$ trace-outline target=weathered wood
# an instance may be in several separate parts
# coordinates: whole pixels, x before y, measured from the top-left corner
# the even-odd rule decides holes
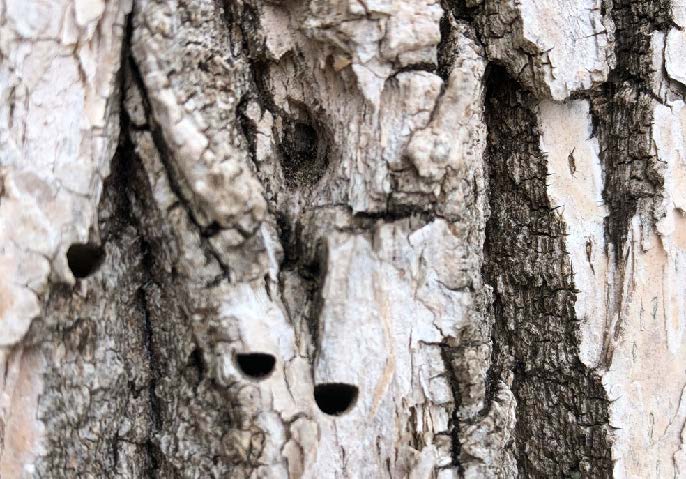
[[[681,477],[686,467],[683,453],[685,357],[686,177],[686,70],[682,54],[686,9],[679,1],[455,0],[134,0],[0,0],[0,371],[0,477],[237,477],[287,478]]]

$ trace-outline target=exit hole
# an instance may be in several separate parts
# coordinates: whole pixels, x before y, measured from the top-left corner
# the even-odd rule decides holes
[[[273,355],[266,353],[237,353],[235,359],[235,361],[238,368],[244,375],[252,379],[256,379],[258,380],[267,378],[273,371],[275,366],[276,360]]]
[[[323,383],[315,386],[314,391],[315,400],[320,410],[326,414],[336,416],[343,415],[354,407],[358,397],[358,388],[353,385],[342,383]]]
[[[69,248],[66,253],[68,265],[73,275],[77,278],[84,278],[94,273],[102,263],[104,256],[104,249],[98,245],[90,243],[74,243]]]

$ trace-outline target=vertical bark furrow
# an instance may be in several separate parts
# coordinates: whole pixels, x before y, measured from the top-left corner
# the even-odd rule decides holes
[[[48,306],[45,324],[39,322],[37,334],[50,339],[42,344],[51,366],[46,375],[46,391],[40,405],[47,431],[47,455],[37,464],[41,477],[63,477],[71,474],[86,477],[153,477],[160,478],[245,476],[255,468],[263,433],[241,424],[240,409],[232,406],[236,398],[226,388],[217,384],[212,377],[200,374],[193,353],[197,348],[188,306],[188,292],[178,280],[170,259],[175,257],[175,241],[161,220],[141,158],[136,150],[141,137],[152,138],[147,128],[131,128],[128,112],[122,109],[122,141],[112,165],[113,172],[106,182],[100,208],[100,228],[108,257],[96,275],[89,279],[87,296],[80,295],[81,283],[74,290],[56,289]],[[124,85],[133,85],[125,77]]]
[[[615,37],[617,63],[606,84],[592,92],[591,105],[603,174],[603,197],[606,207],[604,253],[608,263],[599,265],[603,271],[586,290],[601,290],[606,298],[596,308],[600,318],[585,318],[583,327],[585,362],[600,373],[611,401],[610,412],[611,423],[617,426],[613,433],[613,473],[618,477],[680,477],[684,470],[684,440],[681,434],[685,422],[683,364],[684,311],[683,266],[685,244],[682,239],[684,202],[683,178],[684,164],[684,90],[679,81],[680,57],[673,54],[673,41],[683,37],[684,13],[678,2],[615,0],[608,10],[616,26]]]
[[[601,144],[600,156],[603,163],[604,179],[604,198],[609,210],[606,228],[606,245],[612,245],[615,262],[621,263],[630,220],[635,215],[642,199],[646,208],[655,208],[661,199],[661,193],[664,182],[656,156],[652,138],[653,109],[658,100],[653,84],[655,70],[653,46],[653,34],[659,30],[665,30],[669,21],[669,6],[667,1],[643,2],[617,0],[612,3],[611,14],[615,24],[616,52],[617,64],[606,82],[591,95],[597,136]]]
[[[547,168],[545,156],[540,152],[536,101],[500,68],[492,67],[488,78],[486,106],[486,120],[488,128],[488,145],[486,155],[489,172],[491,213],[486,232],[484,276],[494,290],[493,314],[495,318],[493,366],[495,375],[510,380],[517,403],[517,419],[515,445],[520,477],[608,477],[612,468],[608,432],[608,401],[599,378],[578,360],[577,322],[574,311],[575,293],[571,265],[565,246],[565,226],[548,199],[546,188]]]
[[[80,281],[74,288],[55,288],[48,302],[45,321],[36,324],[36,333],[48,338],[41,346],[50,366],[45,375],[45,392],[40,400],[39,410],[46,427],[46,456],[39,461],[37,469],[41,477],[63,477],[67,475],[82,475],[86,477],[122,477],[143,476],[149,467],[145,443],[153,433],[154,425],[148,389],[153,380],[146,344],[146,312],[140,300],[140,289],[147,275],[143,262],[145,247],[134,224],[128,197],[132,151],[128,143],[122,142],[113,161],[112,174],[105,184],[100,205],[100,227],[106,258],[99,271],[91,277]],[[88,295],[78,293],[83,291],[88,280]]]

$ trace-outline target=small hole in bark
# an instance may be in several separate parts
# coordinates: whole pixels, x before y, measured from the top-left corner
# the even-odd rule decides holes
[[[91,243],[75,243],[70,246],[66,254],[69,268],[76,278],[83,278],[88,276],[95,272],[101,264],[104,258],[104,251],[102,247]]]
[[[202,381],[205,375],[206,366],[202,350],[196,346],[191,352],[188,357],[187,361],[188,373],[190,381],[196,386]]]
[[[321,177],[326,167],[326,148],[317,129],[306,121],[284,121],[281,143],[282,158],[281,164],[286,184],[291,187],[314,185]]]
[[[266,353],[237,353],[235,359],[236,365],[245,376],[254,379],[264,379],[270,375],[273,371],[275,366],[276,360],[273,355]]]
[[[314,391],[315,400],[320,410],[326,414],[336,416],[344,414],[354,407],[358,397],[358,388],[353,385],[342,383],[323,383],[315,386]]]
[[[215,236],[220,232],[221,228],[218,222],[217,221],[213,221],[212,223],[203,228],[201,233],[203,237],[211,237]]]

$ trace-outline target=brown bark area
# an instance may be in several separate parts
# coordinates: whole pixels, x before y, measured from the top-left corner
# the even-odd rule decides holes
[[[517,400],[518,417],[527,419],[516,423],[515,447],[520,477],[609,477],[612,467],[609,454],[608,399],[598,376],[578,360],[578,321],[574,312],[575,290],[571,265],[565,249],[566,226],[549,201],[546,190],[547,173],[546,158],[540,151],[535,99],[512,80],[503,69],[495,67],[490,72],[486,105],[486,121],[489,128],[487,158],[489,166],[490,216],[486,232],[484,276],[494,290],[493,314],[496,324],[493,335],[493,376],[511,376],[513,392]]]

